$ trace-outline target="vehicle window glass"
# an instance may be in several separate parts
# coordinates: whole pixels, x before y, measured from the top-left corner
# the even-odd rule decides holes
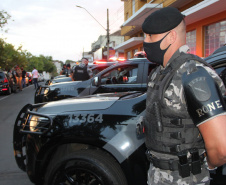
[[[93,76],[100,72],[101,71],[108,67],[107,65],[106,67],[104,66],[100,67],[99,67],[92,70]]]
[[[127,66],[119,67],[115,68],[108,72],[103,74],[101,77],[101,84],[135,84],[137,83],[137,79],[138,65],[135,65],[131,66]]]

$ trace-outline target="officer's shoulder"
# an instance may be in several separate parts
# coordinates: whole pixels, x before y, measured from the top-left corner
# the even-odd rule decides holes
[[[201,67],[206,68],[210,68],[206,65],[205,64],[204,59],[202,63],[201,61],[203,60],[201,58],[195,57],[193,58],[191,58],[187,60],[186,61],[184,64],[182,64],[178,70],[178,72],[182,74],[187,71],[195,70],[198,66]]]

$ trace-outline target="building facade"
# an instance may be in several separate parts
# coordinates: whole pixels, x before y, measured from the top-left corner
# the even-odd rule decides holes
[[[157,10],[169,6],[174,7],[181,11],[186,17],[185,18],[187,29],[186,43],[190,48],[190,52],[197,55],[201,57],[206,57],[213,53],[217,49],[222,46],[226,43],[226,5],[225,0],[120,0],[124,2],[124,22],[121,28],[121,35],[124,36],[124,42],[114,47],[115,50],[120,52],[124,51],[124,57],[128,59],[133,57],[134,54],[138,51],[143,51],[143,41],[145,37],[141,27],[143,22],[148,15]]]
[[[91,49],[92,49],[90,53],[92,53],[93,58],[93,62],[95,60],[107,59],[107,39],[106,35],[100,35],[98,39],[98,40],[91,44]],[[124,53],[123,51],[122,51],[123,53],[120,52],[121,50],[118,50],[117,54],[114,49],[115,46],[120,44],[124,42],[124,36],[121,36],[121,31],[117,31],[111,34],[110,33],[109,40],[110,40],[109,45],[109,57],[113,57],[114,56],[118,57],[125,54]]]

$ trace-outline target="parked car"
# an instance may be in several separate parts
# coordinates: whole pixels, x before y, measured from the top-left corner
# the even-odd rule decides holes
[[[125,61],[116,63],[107,68],[103,70],[99,70],[100,72],[95,75],[91,79],[84,81],[76,81],[60,83],[56,83],[48,86],[43,86],[35,92],[34,102],[38,103],[50,101],[54,101],[67,98],[81,96],[90,95],[100,93],[120,92],[131,91],[147,91],[147,83],[148,75],[152,69],[156,67],[156,65],[150,62],[145,58],[136,58]],[[97,66],[95,69],[96,70],[99,69]],[[59,80],[63,78],[59,78],[55,80]]]
[[[28,86],[30,85],[29,80],[29,78],[26,73],[25,80],[25,85]]]
[[[30,84],[34,83],[32,81],[32,73],[31,72],[27,72],[26,74],[28,78],[29,84]]]
[[[113,61],[115,62],[96,62],[88,65],[88,67],[92,70],[93,74],[94,75],[95,75],[104,69],[114,64],[118,63],[118,61]],[[51,85],[56,83],[67,82],[72,81],[71,77],[66,77],[66,75],[60,75],[55,77],[51,80],[46,81],[45,85]],[[74,69],[75,66],[74,65],[72,69]]]
[[[12,76],[8,76],[10,75],[5,72],[1,70],[0,71],[0,93],[3,94],[8,94],[8,95],[12,93],[12,92],[16,92],[17,90],[17,84],[13,81]]]

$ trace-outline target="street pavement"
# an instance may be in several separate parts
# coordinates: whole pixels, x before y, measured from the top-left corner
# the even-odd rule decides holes
[[[13,144],[13,129],[16,118],[19,112],[23,106],[29,103],[33,104],[34,102],[34,94],[35,92],[34,85],[30,85],[21,91],[17,93],[14,93],[8,96],[0,95],[0,145],[1,149],[0,150],[0,185],[31,185],[34,183],[31,183],[26,173],[19,169],[17,165],[14,157]]]

